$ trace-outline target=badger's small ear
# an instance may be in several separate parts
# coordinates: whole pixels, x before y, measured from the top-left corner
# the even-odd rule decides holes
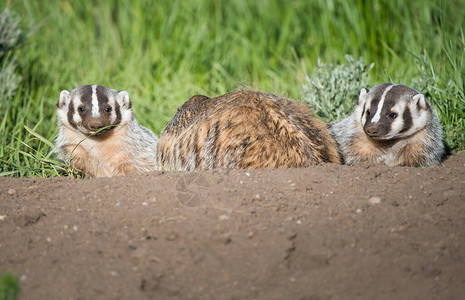
[[[428,107],[425,97],[423,94],[417,94],[412,98],[413,104],[413,105],[417,105],[418,109],[421,110],[426,110]]]
[[[59,100],[57,104],[57,108],[62,108],[64,105],[69,103],[70,97],[70,92],[66,90],[64,90],[60,92],[60,96]]]
[[[129,95],[127,91],[119,91],[117,96],[119,101],[125,108],[130,109],[131,109],[132,105],[130,99],[129,100]]]
[[[369,90],[364,88],[362,88],[357,102],[357,105],[363,105],[364,101],[365,103],[366,94],[367,94]]]

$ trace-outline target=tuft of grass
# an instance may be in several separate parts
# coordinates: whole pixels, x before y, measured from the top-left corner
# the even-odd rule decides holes
[[[465,150],[465,84],[464,80],[465,76],[465,48],[462,31],[462,37],[460,41],[464,50],[460,55],[449,53],[456,47],[445,48],[449,59],[450,69],[446,72],[447,76],[435,69],[426,53],[419,57],[418,67],[420,72],[420,77],[416,78],[412,81],[412,85],[418,90],[423,92],[436,110],[443,126],[444,132],[444,138],[448,151],[454,153]]]
[[[195,94],[214,96],[228,92],[242,85],[292,98],[299,98],[302,85],[306,83],[306,76],[318,69],[317,57],[326,64],[335,66],[345,61],[345,53],[375,64],[370,73],[369,86],[388,81],[408,83],[421,75],[417,67],[419,55],[426,52],[430,65],[446,84],[452,76],[459,86],[458,74],[463,74],[464,64],[457,63],[455,72],[447,61],[460,61],[463,51],[458,42],[461,28],[465,28],[465,11],[456,7],[464,7],[464,0],[427,0],[419,2],[400,0],[318,0],[312,1],[298,0],[288,2],[277,0],[261,1],[247,0],[225,1],[189,0],[157,1],[156,6],[149,0],[88,1],[82,0],[43,1],[25,0],[8,2],[10,11],[21,17],[18,24],[41,25],[22,44],[10,50],[8,55],[16,56],[15,74],[22,77],[15,93],[8,102],[0,100],[0,174],[11,176],[57,176],[57,172],[43,157],[53,159],[52,147],[25,129],[24,124],[52,144],[58,130],[56,123],[55,106],[61,90],[68,90],[84,84],[101,84],[115,89],[129,91],[138,122],[159,134],[181,104]],[[453,151],[464,148],[459,133],[450,142]],[[459,119],[456,132],[465,132],[463,125]],[[452,41],[451,51],[445,51]]]
[[[0,276],[0,300],[14,300],[18,299],[20,291],[20,289],[19,280],[17,276],[10,272],[3,272]]]

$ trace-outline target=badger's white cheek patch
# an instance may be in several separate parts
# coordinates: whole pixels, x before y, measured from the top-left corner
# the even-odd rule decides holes
[[[395,114],[396,112],[397,116],[396,118],[392,120],[390,131],[388,134],[389,137],[399,136],[398,135],[404,128],[405,121],[403,118],[403,112],[404,112],[406,108],[406,104],[403,102],[399,102],[393,106],[390,112]]]
[[[364,126],[366,122],[366,114],[365,114],[361,117],[360,122],[361,120],[361,125]]]
[[[81,119],[77,111],[73,114],[73,120],[75,124],[80,124],[80,119]]]
[[[367,113],[366,109],[363,113],[362,120],[362,125],[365,126],[365,124],[367,121]]]
[[[99,105],[97,95],[96,88],[97,90],[97,85],[92,85],[92,116],[97,117],[101,116],[100,115],[99,109]]]
[[[110,121],[111,119],[111,124],[114,124],[116,120],[116,113],[114,109],[112,109],[111,116]]]
[[[423,112],[425,113],[420,114],[418,118],[418,122],[417,122],[419,127],[425,127],[428,122],[429,118],[429,114],[427,112]],[[415,121],[414,124],[415,126]]]
[[[363,107],[358,104],[358,105],[355,106],[354,113],[356,120],[356,122],[359,122],[363,125],[365,121],[364,122],[365,116],[361,114],[363,114]]]
[[[403,120],[401,116],[398,116],[391,124],[391,129],[388,135],[390,136],[394,136],[398,135],[399,132],[403,129],[404,125],[404,124]]]
[[[116,119],[115,102],[115,98],[113,96],[109,96],[109,100],[108,98],[109,103],[112,108],[111,112],[110,117],[111,124],[114,124]]]
[[[121,124],[125,124],[129,122],[130,120],[131,122],[132,116],[132,111],[130,110],[125,109],[121,112],[122,114]]]
[[[68,124],[66,112],[67,111],[67,107],[63,109],[57,109],[57,110],[56,114],[57,112],[58,121],[62,124]]]
[[[368,105],[366,105],[365,110],[365,111],[362,110],[363,108],[360,110],[360,115],[361,117],[360,116],[361,125],[364,126],[367,120],[367,116],[366,111],[369,110]]]
[[[82,104],[80,100],[76,99],[73,99],[73,103],[68,104],[74,106],[74,112],[72,117],[75,124],[79,125],[81,122],[81,117],[80,117],[78,109],[81,104]]]

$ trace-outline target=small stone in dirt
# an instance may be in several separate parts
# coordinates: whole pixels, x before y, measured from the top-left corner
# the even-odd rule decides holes
[[[220,221],[221,220],[225,220],[229,219],[229,216],[225,215],[227,214],[223,214],[219,216]]]
[[[443,194],[446,198],[451,198],[457,196],[461,195],[460,194],[458,191],[454,190],[451,189],[451,190],[444,191]]]
[[[372,205],[381,203],[381,198],[377,196],[375,196],[368,199],[368,201],[369,204],[373,204]]]
[[[130,256],[133,262],[136,263],[140,263],[147,255],[146,250],[142,248],[137,248]]]
[[[41,217],[45,216],[45,214],[38,208],[29,207],[25,209],[22,216],[22,225],[25,226],[31,224],[37,223]]]
[[[231,237],[227,236],[223,237],[222,236],[219,240],[219,242],[226,245],[231,243],[232,241]]]
[[[399,203],[395,200],[394,200],[390,202],[390,206],[391,205],[395,207],[398,207],[399,205]]]
[[[16,190],[14,189],[9,189],[8,192],[9,195],[12,195],[16,193]]]
[[[166,240],[171,241],[173,241],[177,239],[178,238],[178,234],[174,232],[172,232],[166,236]]]
[[[0,221],[4,221],[7,216],[5,215],[0,215]]]
[[[295,232],[293,232],[288,236],[288,240],[292,240],[296,238],[297,237],[297,233]]]
[[[252,231],[250,231],[247,236],[249,239],[253,237],[254,236],[254,232]]]

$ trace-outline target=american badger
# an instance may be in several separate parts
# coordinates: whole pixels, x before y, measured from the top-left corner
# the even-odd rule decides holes
[[[374,87],[370,90],[362,89],[353,114],[346,118],[329,124],[331,134],[338,143],[340,151],[346,164],[356,164],[362,162],[367,162],[383,163],[389,165],[412,166],[428,166],[440,163],[444,150],[442,139],[442,131],[434,112],[424,96],[408,86],[385,83]]]
[[[127,91],[117,91],[100,85],[85,85],[70,91],[64,90],[60,93],[60,97],[57,107],[58,122],[60,129],[55,143],[61,158],[86,174],[97,177],[110,176],[152,171],[156,169],[156,150],[158,137],[149,130],[139,125],[134,118],[130,99]]]
[[[217,168],[242,168],[247,169],[304,167],[325,162],[341,163],[336,143],[327,130],[325,123],[313,118],[307,106],[270,94],[251,91],[237,91],[214,98],[209,98],[205,96],[194,96],[178,109],[177,113],[161,134],[157,152],[158,163],[165,168],[177,170],[201,170]]]

